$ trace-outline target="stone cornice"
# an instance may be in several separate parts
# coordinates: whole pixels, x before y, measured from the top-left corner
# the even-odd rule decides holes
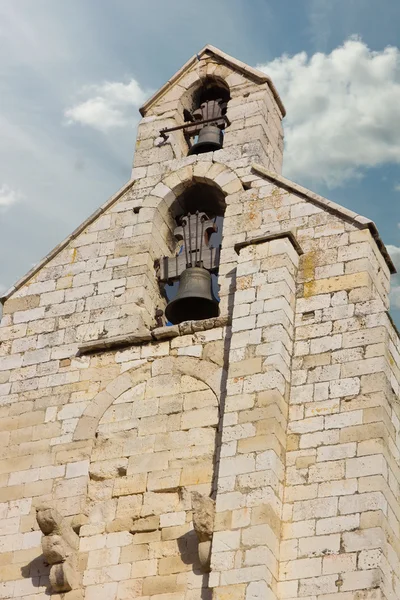
[[[127,334],[106,338],[102,338],[82,343],[78,349],[79,355],[92,353],[120,348],[135,345],[152,342],[158,342],[177,337],[182,335],[186,335],[228,325],[230,324],[230,319],[227,315],[214,318],[195,321],[186,321],[178,325],[160,327],[152,330],[145,329],[134,333]]]
[[[241,249],[245,247],[271,241],[274,240],[288,238],[298,255],[302,255],[303,251],[300,246],[294,235],[292,231],[286,231],[288,232],[283,232],[268,234],[262,236],[258,236],[242,242],[237,243],[234,247],[235,251],[239,254]]]

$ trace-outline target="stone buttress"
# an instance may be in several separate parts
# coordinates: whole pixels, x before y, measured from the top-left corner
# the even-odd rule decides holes
[[[284,106],[268,76],[207,45],[142,107],[131,180],[6,294],[0,332],[0,599],[44,600],[48,595],[61,600],[298,600],[397,600],[400,596],[399,338],[388,313],[389,278],[394,267],[372,222],[282,177]],[[219,317],[166,325],[167,282],[180,280],[181,266],[162,278],[162,267],[184,260],[176,228],[184,216],[201,210],[219,227],[218,258],[210,257],[210,272],[219,295]],[[192,148],[202,140],[201,127],[211,125],[222,148],[197,154]],[[206,118],[212,106],[215,121]]]

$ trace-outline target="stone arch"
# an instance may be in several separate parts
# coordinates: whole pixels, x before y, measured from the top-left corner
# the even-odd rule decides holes
[[[205,80],[213,80],[218,83],[219,82],[230,89],[232,85],[231,80],[245,84],[250,79],[244,75],[240,74],[235,67],[227,64],[222,64],[219,58],[211,55],[199,62],[196,57],[195,63],[192,68],[186,69],[162,88],[151,98],[150,98],[140,110],[142,116],[150,116],[160,114],[165,104],[165,112],[175,108],[180,108],[188,94],[202,85]],[[186,109],[190,106],[182,106]]]
[[[94,439],[100,420],[108,408],[125,392],[129,389],[141,383],[150,379],[153,375],[152,363],[148,363],[139,367],[134,367],[124,373],[119,375],[107,385],[105,389],[98,393],[78,421],[73,438],[74,441],[80,441]],[[221,385],[223,374],[223,369],[214,363],[192,357],[165,357],[172,362],[172,372],[182,375],[187,375],[199,380],[206,384],[215,394],[218,399],[220,397]]]
[[[156,271],[156,263],[164,256],[173,256],[176,251],[176,239],[174,234],[177,224],[175,218],[178,212],[175,208],[179,205],[179,198],[192,184],[202,184],[212,187],[218,191],[224,205],[219,212],[220,216],[224,214],[226,208],[229,204],[229,197],[244,190],[240,179],[232,168],[221,162],[213,162],[209,160],[194,161],[167,175],[153,188],[149,196],[144,199],[143,209],[152,214],[151,244],[155,267],[153,272],[154,280],[154,288],[159,291],[158,302],[158,309],[164,310],[167,303],[167,294],[158,283]]]
[[[243,187],[240,179],[230,167],[222,163],[204,160],[188,164],[180,169],[165,176],[161,182],[157,184],[143,202],[143,208],[155,210],[153,217],[153,238],[155,247],[160,247],[160,237],[163,241],[161,250],[165,256],[174,251],[174,231],[176,224],[174,217],[175,208],[179,202],[179,196],[194,183],[205,184],[218,189],[224,199],[225,205],[229,204],[229,195],[242,191]]]
[[[155,186],[143,203],[143,207],[153,208],[157,207],[160,212],[164,213],[170,209],[187,187],[194,183],[201,183],[216,187],[220,190],[225,197],[244,190],[240,179],[230,167],[220,162],[212,162],[210,158],[210,161],[204,160],[189,164],[180,168],[180,169],[165,176],[160,183]]]
[[[230,86],[226,80],[231,72],[228,68],[222,68],[218,74],[210,74],[204,73],[198,76],[196,80],[190,83],[182,94],[180,100],[181,107],[190,110],[198,107],[199,100],[198,96],[200,95],[202,88],[206,85],[212,86],[221,90],[221,94],[225,100],[229,100],[230,96]]]

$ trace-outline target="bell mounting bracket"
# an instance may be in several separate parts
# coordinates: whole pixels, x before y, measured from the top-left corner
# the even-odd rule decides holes
[[[160,136],[165,140],[167,140],[168,136],[167,134],[173,131],[184,130],[188,130],[184,133],[191,136],[197,134],[202,127],[204,125],[212,123],[218,126],[224,126],[226,127],[230,125],[230,122],[225,114],[221,116],[216,118],[211,118],[205,119],[198,121],[187,122],[181,125],[168,128],[162,128],[159,132]]]
[[[197,212],[194,214],[188,214],[180,218],[180,225],[174,229],[174,233],[177,243],[176,255],[173,257],[163,257],[156,262],[157,276],[160,282],[169,283],[179,280],[180,276],[184,270],[190,267],[203,267],[211,273],[216,273],[218,270],[220,254],[220,247],[214,248],[210,243],[210,236],[218,231],[215,220],[211,219],[203,212]]]

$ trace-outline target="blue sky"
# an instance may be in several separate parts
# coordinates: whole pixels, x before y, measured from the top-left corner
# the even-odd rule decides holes
[[[130,178],[139,104],[208,42],[253,66],[259,66],[271,75],[287,107],[284,175],[374,220],[400,269],[400,35],[400,3],[396,0],[220,0],[146,0],[17,0],[0,0],[0,266],[0,292],[6,289]],[[393,277],[392,312],[400,324],[400,277]]]

